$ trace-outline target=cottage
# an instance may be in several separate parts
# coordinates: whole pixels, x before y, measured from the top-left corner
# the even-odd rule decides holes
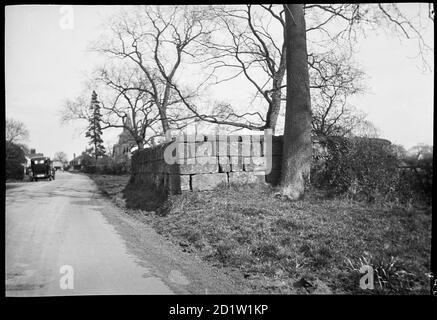
[[[73,161],[72,159],[69,163],[70,167],[74,170],[80,170],[82,166],[83,156],[84,155],[75,156],[77,155],[73,154]]]

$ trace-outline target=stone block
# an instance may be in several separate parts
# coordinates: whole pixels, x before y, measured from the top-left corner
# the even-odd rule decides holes
[[[217,164],[195,164],[191,165],[181,165],[181,174],[193,174],[212,173],[218,173],[219,169]]]
[[[181,191],[190,191],[190,175],[180,175],[170,174],[169,173],[168,178],[167,190],[169,190],[171,194],[179,193]]]
[[[166,172],[172,174],[180,174],[184,175],[191,174],[214,173],[218,173],[219,171],[219,167],[217,162],[215,163],[208,163],[202,164],[198,163],[192,164],[176,164],[166,167],[168,168]]]
[[[230,158],[225,156],[221,157],[222,156],[218,157],[217,156],[218,163],[221,164],[230,164]]]
[[[228,159],[230,159],[231,169],[232,172],[236,172],[243,171],[244,167],[243,166],[243,161],[241,157],[236,156],[232,156]]]
[[[219,172],[230,172],[231,170],[231,166],[230,161],[228,157],[218,157]]]
[[[184,155],[178,158],[185,158],[208,157],[215,157],[217,154],[217,144],[215,140],[205,141],[199,142],[189,141],[179,147],[179,153]]]
[[[216,141],[206,141],[204,142],[199,142],[195,144],[196,148],[196,158],[201,157],[215,157],[216,155]]]
[[[196,174],[191,176],[191,180],[192,190],[195,191],[200,191],[211,190],[218,186],[219,184],[223,183],[227,183],[227,173],[216,173],[214,174]]]
[[[241,138],[241,143],[240,156],[245,157],[250,157],[251,155],[251,136],[249,135],[242,135]]]
[[[242,157],[234,156],[230,156],[229,159],[229,163],[234,164],[242,164]]]
[[[218,140],[216,143],[216,156],[221,157],[227,157],[229,156],[228,151],[228,140]]]
[[[244,167],[244,171],[249,171],[247,172],[256,171],[264,171],[266,168],[266,161],[265,157],[250,157],[248,163],[244,163],[243,165]]]
[[[230,172],[229,175],[229,183],[257,183],[264,182],[264,178],[265,179],[263,174],[257,175],[252,172]]]
[[[198,164],[202,165],[209,164],[217,164],[218,162],[218,158],[216,157],[196,157],[195,159],[195,163]]]
[[[190,191],[191,189],[190,181],[191,177],[190,175],[181,175],[180,178],[180,187],[181,191]]]
[[[228,135],[226,134],[215,134],[217,135],[213,135],[216,141],[228,141]],[[208,139],[210,139],[209,137],[211,136],[208,136]]]
[[[241,156],[242,151],[242,145],[240,142],[236,141],[229,141],[228,144],[227,154],[230,156]]]
[[[202,142],[207,140],[207,137],[204,135],[200,134],[194,135],[196,134],[189,134],[184,136],[185,140],[186,141],[191,142]]]
[[[251,156],[264,156],[264,146],[263,142],[257,139],[253,140],[252,139],[251,148]]]

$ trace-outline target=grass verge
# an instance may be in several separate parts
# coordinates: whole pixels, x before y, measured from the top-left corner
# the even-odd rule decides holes
[[[341,199],[328,199],[311,192],[305,199],[293,202],[276,198],[273,189],[267,186],[247,185],[233,185],[212,191],[187,193],[166,198],[161,194],[155,194],[143,186],[129,184],[129,176],[108,176],[90,175],[102,191],[111,197],[131,215],[153,226],[156,231],[180,246],[181,250],[193,252],[207,262],[233,272],[238,272],[255,293],[335,293],[358,294],[429,294],[429,283],[427,275],[429,271],[431,238],[431,208],[422,210],[393,207],[389,208]],[[374,270],[375,290],[364,290],[359,287],[361,275],[359,270],[362,265],[371,265]]]

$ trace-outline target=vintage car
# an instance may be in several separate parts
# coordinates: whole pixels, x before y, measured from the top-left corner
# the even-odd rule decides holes
[[[39,157],[37,158],[32,158],[31,161],[31,168],[30,177],[31,181],[38,181],[38,179],[47,179],[50,181],[55,179],[55,171],[53,167],[53,162],[47,157]]]

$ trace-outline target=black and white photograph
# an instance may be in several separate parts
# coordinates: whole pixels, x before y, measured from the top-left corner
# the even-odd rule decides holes
[[[304,296],[313,295],[404,295],[437,296],[431,253],[432,223],[434,67],[434,7],[433,3],[237,4],[145,4],[93,5],[16,4],[4,6],[5,130],[5,220],[5,299],[84,296],[183,295],[213,296],[232,295]],[[260,319],[273,307],[267,303],[239,303],[237,298],[233,304],[173,304],[163,311],[166,315],[187,319],[247,315]]]

